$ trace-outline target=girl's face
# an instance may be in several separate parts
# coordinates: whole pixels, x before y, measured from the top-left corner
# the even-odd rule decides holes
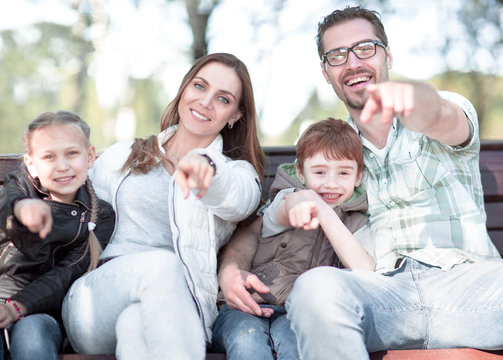
[[[63,125],[54,125],[46,126],[37,130],[32,134],[31,141],[31,153],[25,155],[24,160],[27,167],[32,177],[38,177],[41,183],[49,192],[52,199],[56,201],[69,203],[73,202],[78,190],[85,182],[87,178],[87,171],[93,166],[95,158],[95,150],[93,146],[89,146],[87,139],[81,129],[77,126],[69,124]]]
[[[200,138],[204,138],[208,145],[228,123],[234,124],[240,118],[242,114],[238,107],[241,99],[242,89],[241,81],[235,71],[231,68],[218,62],[210,62],[201,68],[185,89],[182,95],[178,108],[180,118],[179,129],[187,132]]]

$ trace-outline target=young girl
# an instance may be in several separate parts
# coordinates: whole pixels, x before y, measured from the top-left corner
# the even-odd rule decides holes
[[[62,301],[72,282],[86,271],[96,268],[102,247],[108,242],[114,227],[114,212],[109,204],[97,198],[91,184],[87,179],[87,171],[94,165],[95,151],[89,142],[90,130],[87,124],[71,112],[60,111],[43,113],[30,123],[23,139],[25,150],[24,163],[19,170],[8,175],[0,192],[0,227],[4,234],[0,247],[0,328],[4,329],[4,340],[0,341],[0,359],[4,359],[6,350],[10,347],[10,352],[13,360],[26,359],[59,359],[58,353],[62,338],[60,327],[57,321]]]
[[[261,196],[261,179],[264,157],[257,138],[256,117],[252,87],[246,66],[231,54],[211,54],[198,59],[186,75],[175,98],[168,106],[161,120],[161,133],[144,140],[121,142],[107,149],[97,160],[92,176],[98,195],[111,202],[117,214],[117,226],[110,243],[101,256],[106,262],[74,283],[64,301],[63,316],[69,339],[78,353],[115,353],[119,359],[206,359],[206,342],[211,341],[211,327],[217,314],[216,301],[218,287],[216,273],[218,250],[229,238],[238,223],[256,210]]]

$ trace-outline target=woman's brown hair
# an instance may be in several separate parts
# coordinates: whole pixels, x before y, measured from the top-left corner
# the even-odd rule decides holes
[[[241,81],[242,93],[238,107],[242,113],[242,117],[236,122],[232,128],[225,126],[220,133],[223,139],[223,154],[234,160],[245,160],[252,164],[262,181],[265,157],[259,142],[257,132],[257,119],[252,84],[246,65],[234,55],[223,53],[214,53],[202,57],[196,60],[183,79],[176,96],[166,108],[161,118],[161,132],[171,126],[179,123],[180,119],[178,107],[185,89],[202,67],[212,62],[219,62],[233,69]],[[163,159],[164,155],[160,152],[157,136],[153,135],[145,139],[135,139],[130,155],[123,167],[122,172],[129,169],[134,173],[147,173],[153,168],[159,165],[159,159]]]

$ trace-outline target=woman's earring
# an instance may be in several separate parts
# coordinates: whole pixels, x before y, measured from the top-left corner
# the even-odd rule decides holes
[[[228,128],[231,129],[233,128],[233,123],[229,122],[228,124]]]

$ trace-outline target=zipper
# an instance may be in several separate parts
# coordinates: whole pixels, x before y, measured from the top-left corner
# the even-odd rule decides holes
[[[5,248],[0,255],[0,261],[4,256],[7,252],[8,252],[11,247],[14,247],[14,244],[11,242],[9,242],[6,246]]]
[[[175,191],[176,187],[174,185],[174,180],[172,183],[172,195],[173,193],[172,200],[172,215],[173,223],[176,228],[177,232],[177,236],[173,239],[177,254],[182,264],[185,268],[189,279],[186,279],[187,284],[192,297],[193,298],[197,308],[199,316],[203,324],[204,331],[206,337],[206,326],[201,304],[195,294],[192,290],[193,289],[197,288],[191,274],[190,269],[182,257],[180,249],[180,240],[179,242],[180,234],[180,230],[177,223],[174,208],[175,210]],[[192,285],[192,289],[188,281],[189,280]]]
[[[54,268],[55,264],[55,255],[58,250],[62,248],[70,245],[76,241],[80,235],[87,212],[88,211],[83,211],[81,214],[79,222],[79,226],[76,234],[74,238],[69,242],[55,247],[52,253],[52,265]]]

